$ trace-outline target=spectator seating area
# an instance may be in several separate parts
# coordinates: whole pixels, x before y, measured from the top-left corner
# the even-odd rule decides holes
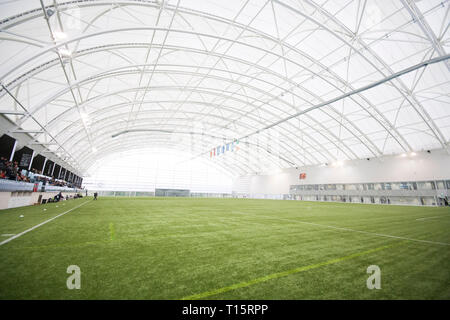
[[[33,184],[37,183],[41,183],[45,186],[62,187],[62,189],[71,188],[76,188],[76,186],[70,182],[65,181],[57,178],[43,175],[41,171],[35,169],[29,170],[19,168],[18,162],[9,161],[4,157],[0,157],[0,180],[7,180],[31,184],[31,192],[33,188]],[[13,184],[19,187],[19,190],[23,190],[20,186],[23,184]],[[53,190],[57,190],[61,188],[51,188]],[[9,184],[0,183],[4,186]],[[22,185],[28,189],[29,186]]]

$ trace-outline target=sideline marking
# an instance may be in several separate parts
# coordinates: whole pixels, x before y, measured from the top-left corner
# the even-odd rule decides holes
[[[424,220],[437,218],[444,217],[448,217],[446,216],[434,216],[432,217],[427,217],[416,219],[414,220],[418,221],[422,221]]]
[[[55,219],[72,211],[88,203],[93,200],[88,200],[90,201],[83,202],[83,203],[79,205],[60,214],[56,215],[56,216],[34,226],[28,229],[9,238],[1,242],[0,241],[0,246],[1,246],[25,234],[49,222]]]
[[[282,220],[299,223],[322,227],[334,229],[338,230],[354,232],[371,235],[390,238],[410,241],[424,243],[442,245],[446,246],[450,246],[450,243],[440,242],[425,240],[416,239],[404,237],[385,234],[359,230],[349,228],[332,226],[309,222],[298,220],[283,218],[272,217],[259,215],[260,217],[264,217],[269,219]]]
[[[387,245],[372,249],[348,255],[343,257],[337,258],[323,262],[318,263],[305,266],[281,272],[271,274],[248,281],[239,283],[229,286],[201,293],[188,296],[181,298],[181,300],[193,300],[202,299],[210,296],[219,294],[260,283],[270,280],[310,270],[348,260],[368,254],[376,252],[399,245],[401,243],[394,243],[396,244]]]
[[[3,234],[0,236],[13,236],[16,234]]]
[[[110,239],[112,241],[114,240],[115,236],[115,232],[114,225],[113,223],[109,223]]]

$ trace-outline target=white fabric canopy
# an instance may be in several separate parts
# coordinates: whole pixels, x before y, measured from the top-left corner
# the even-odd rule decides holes
[[[450,64],[448,60],[421,68],[363,92],[316,109],[257,133],[261,129],[291,115],[379,80],[418,63],[446,55],[450,44],[450,6],[448,1],[302,0],[249,0],[91,1],[87,0],[69,1],[55,0],[37,1],[0,1],[0,80],[17,101],[2,88],[0,92],[0,112],[55,154],[83,173],[104,156],[120,151],[143,148],[184,150],[199,157],[205,157],[235,174],[253,173],[278,168],[316,164],[447,147],[450,139]],[[239,142],[239,150],[210,158],[210,150],[248,135]]]

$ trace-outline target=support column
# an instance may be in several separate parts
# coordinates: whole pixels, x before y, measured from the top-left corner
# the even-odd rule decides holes
[[[45,166],[47,161],[47,158],[45,158],[43,166],[41,172],[42,170],[42,175],[46,175],[44,173]]]
[[[14,144],[10,157],[9,161],[11,161],[9,162],[13,161],[13,159],[15,152],[17,144],[17,140],[15,140]]]
[[[28,167],[28,171],[32,170],[31,169],[35,154],[35,153],[34,149],[32,155],[29,166]]]

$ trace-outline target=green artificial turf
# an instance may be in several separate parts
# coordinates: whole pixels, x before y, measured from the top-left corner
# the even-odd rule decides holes
[[[8,238],[5,234],[17,234],[87,201],[84,205],[5,244],[0,247],[0,299],[293,299],[450,299],[450,209],[446,208],[392,206],[269,200],[170,198],[101,198],[96,201],[84,198],[60,203],[11,209],[0,211],[0,242]],[[81,290],[69,290],[66,286],[67,275],[66,270],[69,265],[78,265],[81,270]],[[367,269],[372,264],[381,268],[381,289],[370,290],[366,287]],[[386,237],[380,234],[396,236],[401,238]]]

